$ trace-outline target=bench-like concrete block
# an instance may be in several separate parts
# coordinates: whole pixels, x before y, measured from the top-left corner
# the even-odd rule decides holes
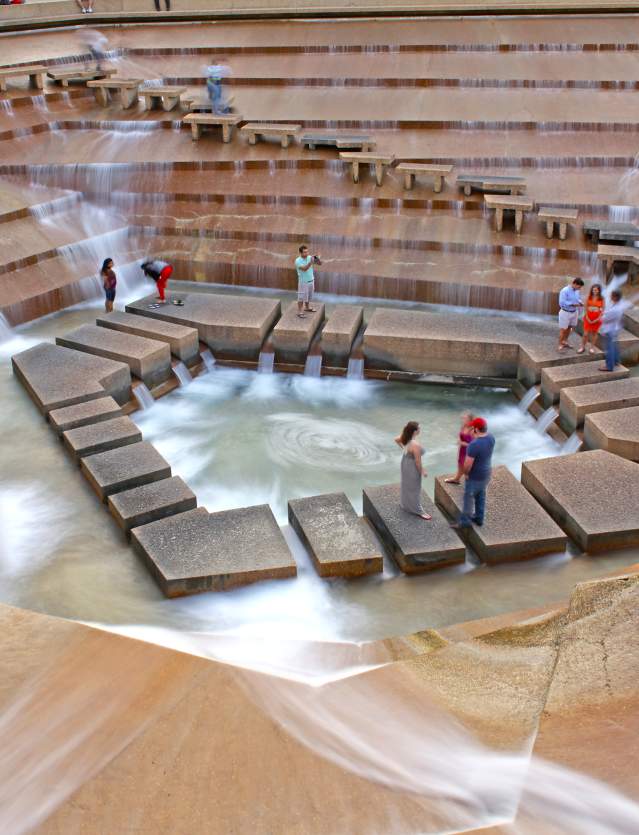
[[[526,462],[522,463],[522,483],[566,532],[587,552],[598,552],[639,545],[639,465],[606,451],[594,450],[575,454]]]
[[[567,541],[566,536],[553,520],[522,486],[506,467],[500,466],[493,469],[492,477],[487,489],[486,516],[482,527],[474,526],[460,529],[460,535],[485,563],[492,563],[524,559],[555,552],[564,552]],[[464,486],[446,483],[443,476],[435,480],[435,500],[451,518],[457,518],[462,509]]]
[[[465,558],[465,547],[442,514],[425,492],[422,492],[422,506],[433,518],[429,522],[400,508],[400,484],[392,484],[375,487],[368,487],[363,490],[363,511],[379,535],[387,549],[404,573],[410,574],[419,573],[432,569],[464,562]]]
[[[381,572],[383,568],[382,555],[364,521],[358,517],[348,499],[344,493],[331,493],[288,501],[288,514],[289,522],[311,554],[317,573],[323,577],[352,577]]]
[[[59,436],[64,431],[87,425],[107,421],[122,415],[122,409],[112,397],[109,396],[50,411],[48,417],[51,426]]]
[[[572,432],[583,424],[587,414],[639,405],[639,378],[631,378],[565,388],[561,390],[559,416],[560,422],[565,431]]]
[[[297,304],[295,301],[284,312],[281,318],[272,331],[272,341],[277,361],[303,363],[305,359],[312,341],[324,319],[324,305],[313,301],[314,313],[306,313],[305,318],[299,318]]]
[[[97,318],[96,323],[99,326],[159,341],[168,343],[172,354],[188,365],[199,360],[199,342],[198,333],[195,328],[157,319],[152,319],[124,312],[115,311]]]
[[[49,343],[41,343],[12,357],[13,372],[20,380],[42,413],[46,415],[53,410],[101,398],[109,394],[120,404],[127,402],[131,395],[131,381],[130,370],[126,364]]]
[[[120,416],[104,422],[94,423],[64,431],[62,435],[63,442],[74,459],[79,463],[79,459],[102,452],[142,441],[142,433],[134,422],[128,416]]]
[[[624,325],[626,330],[636,336],[639,336],[639,307],[635,306],[627,310],[624,315]]]
[[[639,462],[639,406],[594,413],[586,416],[584,427],[584,439],[587,446],[592,449],[603,449],[632,461]]]
[[[363,321],[363,308],[356,305],[339,305],[330,315],[323,329],[321,337],[322,350],[330,364],[346,364],[354,341]]]
[[[541,370],[541,391],[543,404],[547,407],[559,402],[561,390],[565,388],[623,379],[629,376],[629,370],[623,366],[619,366],[612,372],[600,371],[602,363],[599,359],[594,361],[547,367]]]
[[[87,324],[55,339],[57,344],[95,355],[126,363],[133,374],[142,380],[150,388],[167,380],[171,374],[171,358],[168,344],[122,332]]]
[[[267,504],[209,514],[206,509],[201,508],[178,514],[132,529],[131,536],[136,551],[142,556],[165,595],[172,597],[207,591],[221,591],[261,580],[296,576],[296,565],[274,517]]]
[[[81,470],[102,501],[106,501],[109,495],[142,485],[171,477],[171,467],[150,443],[143,441],[86,457],[81,460]]]
[[[195,495],[180,477],[173,476],[112,495],[108,499],[109,510],[120,527],[127,533],[133,528],[179,513],[185,512],[196,508],[197,500]]]

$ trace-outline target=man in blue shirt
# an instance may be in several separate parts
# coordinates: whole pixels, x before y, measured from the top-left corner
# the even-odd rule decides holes
[[[483,525],[485,514],[486,490],[491,477],[491,465],[495,439],[487,430],[487,422],[479,416],[472,421],[469,428],[473,438],[466,448],[466,456],[463,468],[465,478],[463,504],[463,509],[458,522],[451,526],[457,528],[470,527],[472,523],[480,527]]]
[[[559,294],[559,312],[558,316],[560,329],[558,351],[562,351],[569,348],[568,338],[572,330],[577,326],[580,309],[583,308],[583,304],[580,293],[580,289],[585,285],[581,278],[577,277],[568,285],[561,290]]]
[[[313,268],[314,264],[322,264],[318,255],[310,255],[306,245],[299,246],[299,257],[296,258],[295,263],[298,279],[298,317],[305,318],[305,312],[315,312],[315,309],[310,307],[314,292],[314,273]]]

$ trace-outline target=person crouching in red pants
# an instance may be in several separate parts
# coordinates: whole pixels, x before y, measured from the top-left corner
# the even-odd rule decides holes
[[[159,299],[162,303],[166,303],[165,294],[166,285],[173,271],[173,266],[164,261],[155,259],[142,263],[141,268],[145,275],[155,281],[157,285]]]

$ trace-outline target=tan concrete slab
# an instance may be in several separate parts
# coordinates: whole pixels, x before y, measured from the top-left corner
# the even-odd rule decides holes
[[[592,449],[603,449],[632,461],[639,462],[639,406],[632,407],[594,413],[586,416],[584,427],[584,439],[586,446]]]
[[[330,315],[322,331],[321,338],[321,344],[322,350],[326,357],[328,364],[339,364],[343,365],[347,362],[355,338],[361,326],[363,319],[363,308],[356,305],[339,305]]]
[[[613,372],[601,371],[602,360],[596,360],[581,363],[563,365],[544,368],[541,373],[541,392],[543,404],[547,407],[559,402],[561,390],[565,388],[628,378],[629,370],[623,366],[618,366]]]
[[[50,411],[48,415],[49,423],[59,436],[66,430],[91,424],[110,420],[115,417],[122,415],[122,409],[112,397],[103,397],[91,401]]]
[[[81,460],[81,471],[104,503],[110,495],[139,486],[171,477],[171,467],[149,442],[139,442],[86,457]]]
[[[197,329],[171,322],[118,311],[114,311],[97,318],[95,323],[99,326],[168,343],[172,354],[187,364],[191,364],[199,359],[199,341]]]
[[[127,533],[133,528],[144,525],[162,518],[197,508],[197,500],[195,495],[180,477],[175,476],[136,487],[108,496],[108,509],[120,527]]]
[[[312,341],[324,319],[325,305],[314,301],[311,307],[315,308],[315,313],[306,313],[303,318],[298,317],[297,302],[290,304],[284,311],[282,316],[273,329],[271,337],[276,355],[276,361],[283,362],[303,362],[307,354]]]
[[[562,427],[571,432],[583,425],[586,415],[596,412],[639,405],[639,378],[631,378],[565,388],[561,390],[560,396],[559,419]]]
[[[108,450],[140,442],[142,441],[142,433],[134,422],[127,416],[121,416],[97,423],[93,423],[64,431],[61,436],[67,449],[78,464],[81,458]]]

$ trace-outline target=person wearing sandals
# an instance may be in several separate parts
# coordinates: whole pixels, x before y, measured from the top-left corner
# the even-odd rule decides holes
[[[470,429],[470,425],[474,418],[472,413],[467,412],[462,414],[461,418],[462,419],[458,442],[458,448],[457,471],[455,475],[444,480],[447,483],[460,484],[464,471],[463,469],[466,456],[466,449],[468,445],[473,439]]]
[[[596,351],[595,344],[601,326],[604,309],[604,302],[601,285],[595,282],[591,287],[585,306],[583,322],[583,331],[582,344],[576,353],[583,354],[590,342],[589,353],[593,355]]]
[[[298,317],[305,318],[307,312],[312,313],[316,310],[310,306],[314,293],[314,273],[313,268],[315,264],[320,265],[321,261],[319,255],[310,255],[306,245],[299,246],[299,255],[295,261],[298,279]]]
[[[420,431],[419,423],[410,420],[404,427],[400,435],[393,439],[403,451],[401,462],[401,477],[400,506],[405,511],[417,515],[426,521],[431,520],[431,516],[424,511],[421,503],[422,477],[426,474],[422,465],[423,448],[416,439]]]
[[[579,308],[583,307],[583,303],[580,295],[580,290],[584,285],[584,280],[578,277],[560,291],[558,300],[559,304],[558,322],[560,331],[558,345],[558,352],[571,348],[568,339],[573,329],[577,326],[579,313]]]

